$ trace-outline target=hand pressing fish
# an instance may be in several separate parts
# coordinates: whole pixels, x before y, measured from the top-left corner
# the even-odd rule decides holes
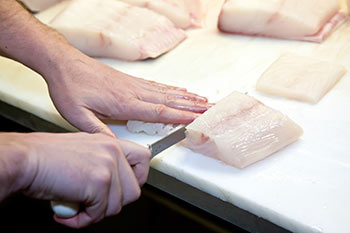
[[[185,39],[186,35],[183,30],[175,28],[174,24],[166,17],[144,8],[137,7],[115,0],[72,0],[63,11],[56,16],[51,22],[50,25],[65,36],[72,45],[88,55],[96,57],[102,57],[115,58],[132,61],[150,58],[155,58],[172,49]]]
[[[244,1],[238,0],[227,0],[223,6],[220,14],[218,27],[221,31],[238,34],[257,36],[262,36],[305,41],[316,42],[321,42],[327,38],[335,28],[344,22],[346,17],[344,13],[340,12],[340,8],[338,0],[266,0],[263,1],[259,0]]]
[[[279,112],[266,106],[252,97],[238,92],[234,92],[223,99],[200,116],[194,121],[186,127],[187,131],[183,145],[193,151],[219,160],[227,164],[241,169],[265,158],[297,140],[303,133],[302,129],[295,123],[286,116]],[[142,131],[150,129],[143,129],[146,125],[139,124],[136,130],[134,125],[133,131]],[[146,127],[150,127],[148,122]],[[155,127],[160,127],[156,124]]]

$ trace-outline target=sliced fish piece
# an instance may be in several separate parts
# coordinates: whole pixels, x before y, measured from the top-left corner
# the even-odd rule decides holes
[[[193,122],[186,127],[188,133],[182,144],[195,152],[212,157],[237,168],[244,168],[258,161],[263,159],[293,142],[297,140],[303,133],[302,129],[295,123],[286,116],[281,113],[266,106],[254,98],[238,92],[233,92],[204,113]]]
[[[220,16],[218,26],[221,31],[239,34],[272,37],[287,39],[300,40],[316,42],[321,42],[338,26],[345,21],[346,15],[342,12],[340,12],[340,8],[338,0],[267,0],[263,1],[257,0],[248,1],[232,0],[227,0],[223,6]]]
[[[175,129],[182,126],[182,125],[177,124],[173,124],[153,123],[145,122],[143,121],[129,120],[126,125],[128,130],[132,133],[145,133],[148,135],[155,135],[164,136],[168,134]]]
[[[350,0],[338,0],[342,13],[343,12],[347,15],[349,15],[350,13]]]
[[[184,29],[191,27],[200,27],[201,25],[202,13],[202,9],[200,0],[120,0],[122,1],[136,6],[143,7],[147,8],[154,11],[167,17],[174,23],[176,27]]]
[[[88,55],[98,57],[116,58],[126,60],[140,60],[148,58],[155,58],[173,48],[187,37],[183,30],[175,28],[172,22],[164,16],[158,14],[150,10],[133,6],[116,0],[72,0],[65,9],[54,18],[50,23],[51,26],[64,35],[71,44]]]
[[[332,63],[327,61],[319,60],[314,58],[301,56],[289,53],[287,53],[280,56],[262,75],[257,82],[256,89],[259,91],[269,94],[307,102],[316,103],[343,77],[347,70],[341,65]]]

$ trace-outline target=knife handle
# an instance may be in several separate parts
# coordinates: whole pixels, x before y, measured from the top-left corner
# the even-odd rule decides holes
[[[78,214],[79,210],[79,204],[77,203],[72,203],[57,201],[51,201],[51,207],[54,212],[58,217],[65,218],[69,218],[73,217]]]

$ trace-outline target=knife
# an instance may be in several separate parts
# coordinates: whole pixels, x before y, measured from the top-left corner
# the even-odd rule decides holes
[[[172,132],[159,140],[149,145],[148,146],[151,152],[151,158],[155,157],[158,154],[168,148],[183,140],[186,136],[186,130],[185,126],[182,126]],[[77,203],[72,203],[56,201],[51,201],[51,206],[55,214],[60,217],[65,218],[69,218],[73,217],[78,214],[80,207],[81,206]]]

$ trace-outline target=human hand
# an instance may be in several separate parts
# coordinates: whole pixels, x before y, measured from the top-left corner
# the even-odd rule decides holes
[[[9,1],[5,4],[0,4],[0,52],[10,58],[18,61],[34,70],[43,76],[47,83],[51,97],[57,109],[65,119],[81,130],[92,133],[99,132],[114,136],[107,126],[97,118],[128,120],[140,120],[152,122],[175,123],[189,123],[195,119],[198,113],[202,113],[209,108],[206,98],[189,93],[184,89],[169,86],[129,76],[103,64],[85,55],[71,46],[61,34],[41,23],[26,11],[15,1]]]
[[[149,167],[150,153],[148,149],[131,142],[120,140],[101,134],[73,133],[63,134],[30,133],[32,134],[21,134],[17,138],[26,149],[28,158],[25,177],[26,181],[20,181],[26,186],[22,190],[27,195],[35,198],[76,203],[81,203],[85,208],[75,216],[67,219],[54,216],[56,221],[69,227],[80,228],[99,221],[107,216],[118,214],[123,206],[138,199],[140,195],[140,186],[146,182]]]
[[[92,133],[101,132],[109,135],[113,135],[109,128],[98,119],[141,120],[151,122],[174,123],[186,124],[191,122],[201,113],[207,110],[210,106],[207,102],[206,98],[188,92],[184,89],[165,85],[158,83],[134,77],[120,72],[78,52],[78,54],[67,56],[69,61],[65,61],[56,72],[52,70],[43,75],[47,81],[51,97],[56,107],[65,119],[81,130]]]

